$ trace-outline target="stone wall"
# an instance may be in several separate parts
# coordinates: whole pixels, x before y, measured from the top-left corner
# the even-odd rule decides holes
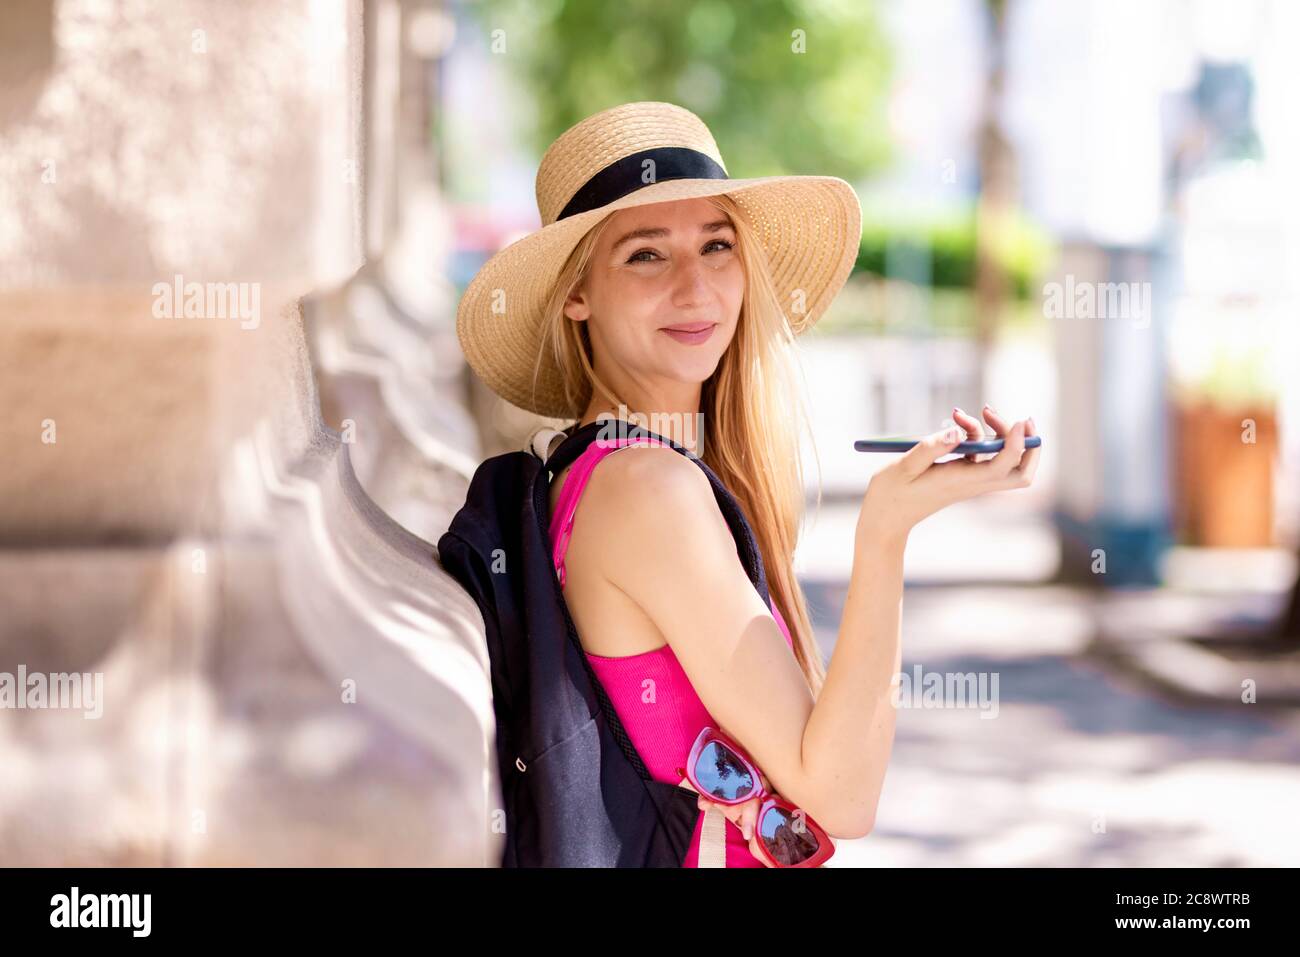
[[[365,120],[367,110],[397,109],[369,87],[368,63],[396,53],[402,18],[423,3],[197,2],[135,5],[19,0],[0,10],[0,404],[5,465],[0,471],[0,674],[79,673],[101,682],[97,717],[88,706],[0,708],[0,864],[495,865],[501,840],[489,827],[499,802],[486,652],[477,608],[438,566],[431,542],[449,521],[483,452],[450,322],[455,295],[437,278],[418,290],[394,289],[391,276],[417,274],[401,257],[421,257],[437,193],[384,186],[408,220],[390,219],[368,259],[362,224],[383,174],[366,160],[420,140]],[[189,314],[169,289],[234,283],[234,316],[206,297]],[[377,17],[400,25],[395,32],[362,29]]]

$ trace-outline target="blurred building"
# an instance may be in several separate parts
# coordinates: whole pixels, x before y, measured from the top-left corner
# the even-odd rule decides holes
[[[442,273],[450,251],[450,221],[437,186],[436,67],[452,37],[451,20],[438,3],[367,0],[216,3],[191,0],[136,8],[76,0],[13,0],[0,14],[0,396],[6,465],[0,474],[0,673],[78,673],[102,677],[101,714],[33,706],[0,711],[0,864],[478,864],[496,860],[490,684],[478,610],[438,567],[430,540],[447,524],[482,453],[451,324],[456,296]]]

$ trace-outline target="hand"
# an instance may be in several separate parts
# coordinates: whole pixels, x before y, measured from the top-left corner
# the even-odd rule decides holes
[[[756,823],[761,800],[757,798],[751,799],[739,805],[727,805],[716,803],[702,796],[698,800],[701,810],[706,812],[714,808],[721,810],[726,818],[739,827],[748,841],[750,853],[767,867],[775,867],[760,849],[761,837],[757,832]],[[770,794],[770,783],[760,770],[761,782],[765,791]],[[769,795],[765,794],[763,800]]]
[[[726,819],[741,829],[742,834],[750,843],[750,848],[756,857],[763,858],[756,850],[756,843],[759,839],[756,833],[756,819],[761,802],[760,798],[753,798],[737,805],[727,805],[710,800],[703,795],[697,795],[697,803],[702,812],[706,812],[712,809],[720,810]],[[762,788],[770,794],[770,782],[760,770]],[[683,778],[680,786],[695,790],[688,779]]]
[[[979,420],[955,406],[953,410],[953,418],[957,425],[963,428],[968,439],[975,440],[985,437],[984,429]],[[965,459],[972,462],[987,461],[994,453],[969,453],[965,455]],[[986,404],[985,409],[985,415],[997,415]],[[994,434],[1000,434],[993,428]]]
[[[993,491],[1029,487],[1037,467],[1039,449],[1024,450],[1024,438],[1035,433],[1032,419],[1018,421],[1009,428],[1004,420],[987,405],[983,416],[997,435],[1005,439],[1004,448],[986,460],[977,462],[974,456],[938,463],[934,461],[948,453],[967,437],[978,438],[984,433],[977,420],[956,408],[954,418],[961,426],[930,435],[871,478],[859,518],[859,533],[873,535],[883,534],[902,540],[920,520],[953,503]]]
[[[711,809],[721,810],[726,818],[739,826],[744,835],[748,827],[748,846],[751,854],[769,868],[775,867],[761,848],[762,840],[756,828],[757,812],[761,803],[760,799],[752,799],[739,805],[723,805],[699,795],[697,803],[703,813]],[[761,782],[765,791],[764,799],[772,794],[769,780],[760,772]],[[695,791],[688,779],[684,777],[679,785]]]

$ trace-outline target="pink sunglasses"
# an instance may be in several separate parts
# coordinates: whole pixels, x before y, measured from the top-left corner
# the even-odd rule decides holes
[[[720,730],[705,726],[694,742],[685,768],[677,768],[679,775],[684,776],[699,793],[709,800],[725,805],[737,805],[755,798],[765,798],[760,805],[755,827],[759,847],[771,865],[777,867],[818,867],[834,854],[834,846],[828,834],[808,815],[789,802],[765,790],[758,768],[737,742]]]

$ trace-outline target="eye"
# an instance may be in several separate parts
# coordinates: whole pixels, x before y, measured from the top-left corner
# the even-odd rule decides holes
[[[654,261],[651,259],[638,259],[643,254],[648,254],[657,258],[657,254],[653,250],[647,249],[641,249],[634,253],[627,261],[628,263],[639,262],[649,262]]]
[[[705,251],[708,251],[710,246],[719,245],[725,250],[733,249],[734,245],[731,241],[720,239],[717,240],[714,240],[705,246]]]

